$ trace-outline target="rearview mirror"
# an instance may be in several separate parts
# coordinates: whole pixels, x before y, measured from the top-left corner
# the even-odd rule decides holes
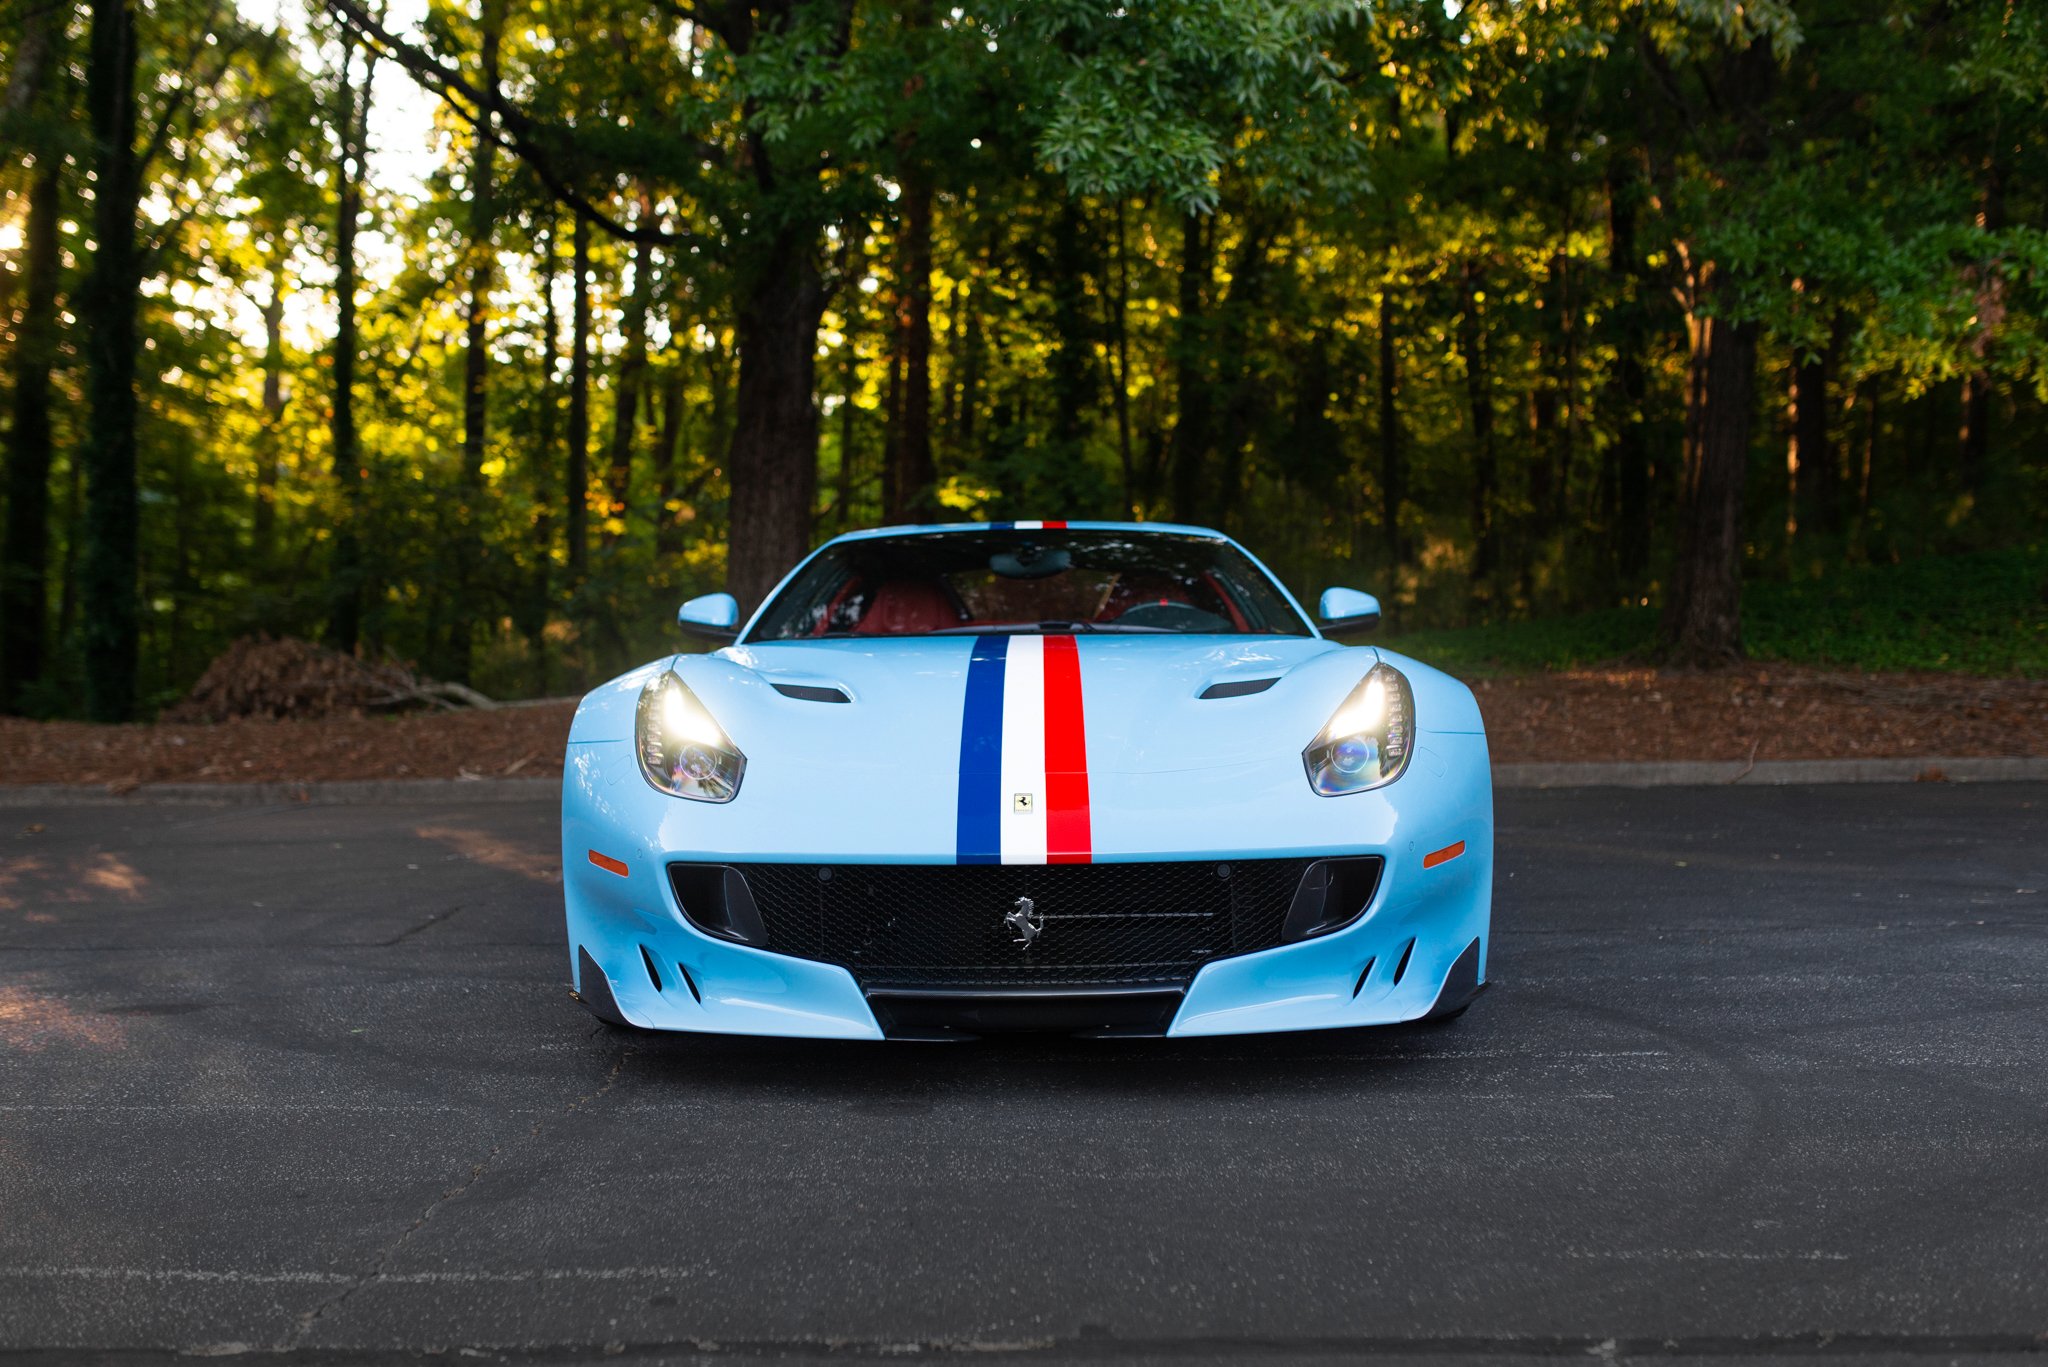
[[[738,602],[730,593],[719,592],[693,598],[685,602],[678,611],[677,622],[687,634],[715,641],[730,642],[736,639],[739,614]]]
[[[1319,614],[1323,631],[1327,634],[1342,634],[1372,630],[1379,624],[1381,615],[1380,603],[1375,596],[1350,588],[1332,587],[1325,590],[1319,601]]]

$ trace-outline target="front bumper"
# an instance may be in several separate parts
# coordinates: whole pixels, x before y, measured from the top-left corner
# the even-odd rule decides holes
[[[564,881],[570,956],[576,989],[592,1009],[640,1027],[713,1033],[866,1039],[1021,1028],[1192,1036],[1359,1026],[1416,1020],[1460,1006],[1486,979],[1493,855],[1490,779],[1483,735],[1425,733],[1410,773],[1388,788],[1341,798],[1317,798],[1301,780],[1298,765],[1265,772],[1106,776],[1097,791],[1098,812],[1115,815],[1127,834],[1121,853],[1098,842],[1096,863],[1378,854],[1386,864],[1368,909],[1352,925],[1316,938],[1206,962],[1183,988],[1149,985],[1123,992],[994,983],[926,996],[863,987],[847,968],[731,942],[702,932],[684,917],[666,872],[672,861],[808,860],[842,864],[939,862],[930,850],[881,856],[869,821],[838,845],[815,827],[764,831],[732,811],[664,797],[640,780],[629,746],[614,741],[572,745],[564,783]]]

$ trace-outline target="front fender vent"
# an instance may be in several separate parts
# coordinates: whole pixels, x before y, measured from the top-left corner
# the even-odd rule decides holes
[[[1198,695],[1203,700],[1230,698],[1253,695],[1266,691],[1279,681],[1276,677],[1262,679],[1228,680],[1211,684]]]
[[[836,687],[773,682],[771,686],[781,695],[796,700],[823,703],[846,704],[852,700],[844,691]]]

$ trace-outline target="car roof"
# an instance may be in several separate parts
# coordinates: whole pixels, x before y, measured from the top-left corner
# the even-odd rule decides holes
[[[907,524],[851,531],[831,538],[825,545],[884,537],[981,531],[1034,530],[1048,529],[1046,521],[1030,520],[957,522],[935,524]],[[1144,534],[1169,534],[1198,536],[1226,540],[1231,539],[1216,529],[1195,525],[1161,522],[1097,521],[1058,521],[1049,529],[1120,531]]]

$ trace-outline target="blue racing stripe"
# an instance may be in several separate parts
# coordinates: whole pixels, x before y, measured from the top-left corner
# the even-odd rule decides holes
[[[991,635],[974,638],[966,681],[960,751],[956,843],[958,864],[994,864],[1000,862],[1000,806],[1002,719],[1008,636]]]
[[[997,521],[989,524],[989,529],[994,530],[1014,530],[1014,522],[1010,521]]]

